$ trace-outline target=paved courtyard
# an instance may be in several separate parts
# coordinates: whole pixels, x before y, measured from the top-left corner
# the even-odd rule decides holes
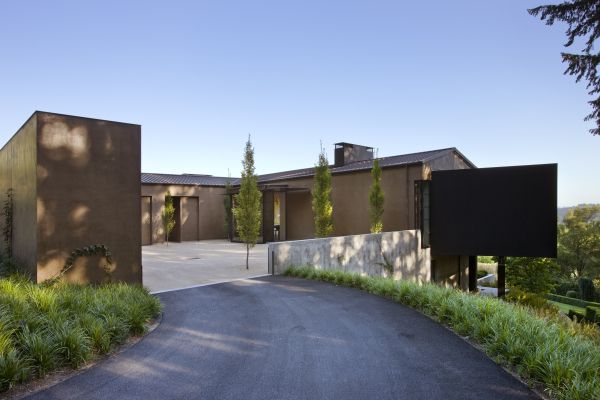
[[[232,243],[226,240],[209,240],[205,241],[162,244],[157,244],[142,247],[143,284],[153,292],[159,292],[191,287],[199,285],[222,282],[258,276],[268,274],[267,244],[257,244],[250,252],[250,270],[245,269],[246,251],[245,245],[241,243]]]

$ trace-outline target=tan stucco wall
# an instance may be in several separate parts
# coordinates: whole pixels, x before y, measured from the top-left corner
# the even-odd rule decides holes
[[[369,233],[370,229],[369,212],[369,192],[372,181],[370,170],[350,173],[332,175],[332,192],[334,227],[333,236],[340,236]],[[384,231],[396,231],[414,229],[414,181],[424,179],[424,172],[421,164],[401,167],[388,168],[382,169],[382,186],[385,198],[383,221],[384,225]],[[309,192],[287,192],[286,220],[287,240],[294,240],[314,238],[314,225],[311,202],[311,196]],[[293,180],[277,181],[276,184],[286,184],[291,187],[312,189],[313,181],[312,177]]]
[[[35,113],[27,121],[5,145],[0,151],[0,208],[4,205],[8,188],[13,188],[13,242],[12,246],[13,256],[23,268],[25,272],[35,279],[36,275],[36,248],[37,244],[36,237],[36,143],[37,121]],[[5,251],[4,240],[2,236],[1,244],[2,250]],[[3,215],[0,219],[0,226],[4,225]]]
[[[148,245],[152,244],[152,234],[151,217],[152,211],[151,196],[141,196],[141,237],[142,245]]]
[[[73,249],[99,243],[104,244],[112,251],[113,280],[142,283],[141,258],[140,196],[141,164],[141,126],[135,125],[45,113],[37,113],[37,259],[37,280],[42,281],[53,276],[59,272]],[[69,280],[83,283],[104,281],[107,274],[99,267],[106,263],[97,256],[79,259],[67,276]]]
[[[471,166],[461,157],[455,152],[451,152],[446,155],[430,161],[424,165],[426,179],[431,179],[431,171],[445,170],[466,169],[471,169]]]
[[[310,192],[290,192],[286,194],[286,240],[296,240],[312,238],[314,237],[314,220],[311,205],[311,196]]]
[[[181,214],[180,218],[181,224],[181,241],[194,241],[198,240],[199,234],[199,199],[196,197],[183,197],[181,200]]]
[[[225,192],[224,188],[184,185],[151,185],[145,184],[141,186],[141,196],[152,196],[152,243],[160,243],[164,242],[164,231],[162,223],[161,213],[164,209],[164,199],[168,190],[172,196],[189,197],[198,197],[198,240],[217,239],[223,239],[227,238],[225,226],[225,214],[223,201]]]
[[[469,279],[468,274],[468,256],[447,256],[439,257],[440,256],[432,258],[433,281],[449,287],[458,287],[464,290],[468,290],[468,283]]]

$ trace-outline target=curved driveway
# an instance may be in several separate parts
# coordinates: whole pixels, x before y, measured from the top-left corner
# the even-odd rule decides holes
[[[266,277],[160,294],[165,306],[163,322],[157,329],[136,345],[86,371],[31,397],[35,399],[385,399],[526,399],[538,398],[523,385],[481,353],[435,322],[408,308],[366,293],[324,283],[284,277]]]

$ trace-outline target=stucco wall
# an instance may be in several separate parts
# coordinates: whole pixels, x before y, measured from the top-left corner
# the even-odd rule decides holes
[[[468,283],[469,279],[468,270],[468,256],[445,256],[441,257],[437,257],[433,258],[432,262],[433,280],[443,285],[451,287],[458,287],[464,290],[468,290]]]
[[[393,265],[394,271],[393,275],[394,279],[405,279],[423,282],[431,281],[431,273],[429,249],[421,249],[420,230],[406,230],[405,231],[387,232],[380,234],[367,234],[274,243],[270,243],[268,248],[269,260],[269,271],[278,275],[290,267],[310,265],[318,269],[333,270],[338,270],[372,276],[386,276],[384,265],[386,259]]]
[[[37,225],[37,280],[42,281],[53,276],[59,272],[73,249],[99,243],[105,244],[111,250],[113,259],[113,280],[142,283],[141,260],[140,200],[141,160],[141,127],[137,125],[37,112]],[[66,275],[68,280],[80,282],[97,282],[106,279],[106,274],[100,267],[106,262],[98,256],[79,259],[72,270]]]
[[[142,196],[141,199],[141,245],[148,245],[152,244],[152,234],[151,217],[152,211],[151,196]]]
[[[471,166],[458,154],[454,152],[451,152],[446,155],[430,161],[425,164],[425,175],[429,180],[431,177],[431,171],[445,170],[466,169],[471,169]]]
[[[37,242],[36,237],[37,233],[36,214],[36,143],[37,121],[35,113],[25,123],[5,145],[0,151],[0,208],[5,204],[7,189],[13,188],[13,256],[23,268],[25,272],[35,279],[36,275],[36,252]],[[0,226],[4,225],[3,215],[0,219]],[[1,243],[3,251],[5,251],[3,237]]]
[[[332,191],[334,230],[333,235],[337,236],[363,234],[370,232],[369,209],[369,192],[372,181],[370,170],[349,173],[332,175]],[[383,217],[384,231],[395,231],[406,230],[415,228],[414,195],[414,181],[424,179],[424,171],[421,164],[401,167],[386,168],[382,169],[382,186],[385,196],[384,213]],[[287,218],[287,239],[292,240],[306,239],[314,237],[314,225],[311,201],[311,194],[307,192],[288,192],[286,212]],[[290,187],[312,189],[313,183],[313,178],[276,181],[277,184],[286,184]]]
[[[161,215],[164,209],[164,199],[168,190],[172,196],[191,197],[198,197],[198,236],[199,240],[215,239],[223,239],[227,238],[227,234],[225,226],[224,196],[225,192],[224,188],[184,185],[151,185],[145,184],[141,186],[141,192],[142,196],[152,196],[152,243],[160,243],[164,242],[164,232]]]
[[[199,201],[198,197],[183,197],[181,200],[181,214],[180,218],[181,222],[181,241],[191,241],[198,240],[199,232]]]
[[[285,232],[287,240],[297,240],[306,239],[314,237],[314,220],[312,212],[311,199],[311,192],[288,192],[286,195],[286,221]]]

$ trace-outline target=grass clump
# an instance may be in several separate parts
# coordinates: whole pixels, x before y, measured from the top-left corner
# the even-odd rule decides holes
[[[559,314],[545,309],[536,310],[524,305],[511,303],[494,298],[476,295],[432,284],[422,284],[406,281],[395,281],[386,278],[361,276],[338,271],[317,270],[309,267],[289,268],[284,275],[318,280],[360,289],[388,298],[416,309],[450,327],[458,333],[479,343],[488,355],[500,363],[511,366],[527,381],[543,385],[548,396],[554,399],[600,399],[600,335],[597,327],[590,324],[578,324]]]
[[[122,343],[130,336],[145,333],[148,321],[158,316],[162,308],[158,299],[150,295],[146,289],[140,286],[120,283],[109,283],[98,286],[85,286],[63,283],[48,285],[36,285],[24,276],[12,275],[0,280],[0,391],[7,390],[16,383],[43,376],[55,369],[65,367],[77,368],[97,355],[107,353],[115,346]]]

